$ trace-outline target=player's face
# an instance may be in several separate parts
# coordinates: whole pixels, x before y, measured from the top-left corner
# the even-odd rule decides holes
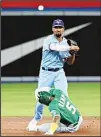
[[[59,26],[55,26],[57,27],[52,28],[53,34],[57,37],[61,37],[64,31],[64,27]]]

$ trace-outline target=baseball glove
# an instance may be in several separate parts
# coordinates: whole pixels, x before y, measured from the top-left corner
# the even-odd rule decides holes
[[[77,42],[73,40],[69,39],[68,38],[67,42],[69,45],[69,46],[73,45],[74,46],[78,46]],[[69,51],[71,55],[76,54],[77,54],[77,51],[72,50],[70,51]]]

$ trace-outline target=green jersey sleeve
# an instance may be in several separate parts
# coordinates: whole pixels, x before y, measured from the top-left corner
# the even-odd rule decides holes
[[[57,106],[57,102],[55,98],[49,105],[49,109],[52,115],[52,117],[59,116],[60,116],[60,113]]]

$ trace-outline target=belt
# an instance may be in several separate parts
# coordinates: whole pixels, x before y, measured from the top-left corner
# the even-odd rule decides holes
[[[43,67],[42,66],[42,70],[51,71],[55,72],[61,69],[63,68],[47,68],[47,69]]]

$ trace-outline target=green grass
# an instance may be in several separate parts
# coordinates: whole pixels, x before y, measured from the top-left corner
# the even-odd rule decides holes
[[[34,115],[35,101],[34,91],[37,87],[37,83],[20,83],[22,84],[16,83],[17,84],[12,83],[14,84],[1,84],[1,116],[32,116]],[[68,92],[69,92],[69,96],[73,103],[74,104],[78,107],[80,111],[83,116],[100,116],[100,83],[69,83],[69,87]],[[44,111],[44,115],[46,116],[50,116],[50,114],[47,107],[45,107]]]

